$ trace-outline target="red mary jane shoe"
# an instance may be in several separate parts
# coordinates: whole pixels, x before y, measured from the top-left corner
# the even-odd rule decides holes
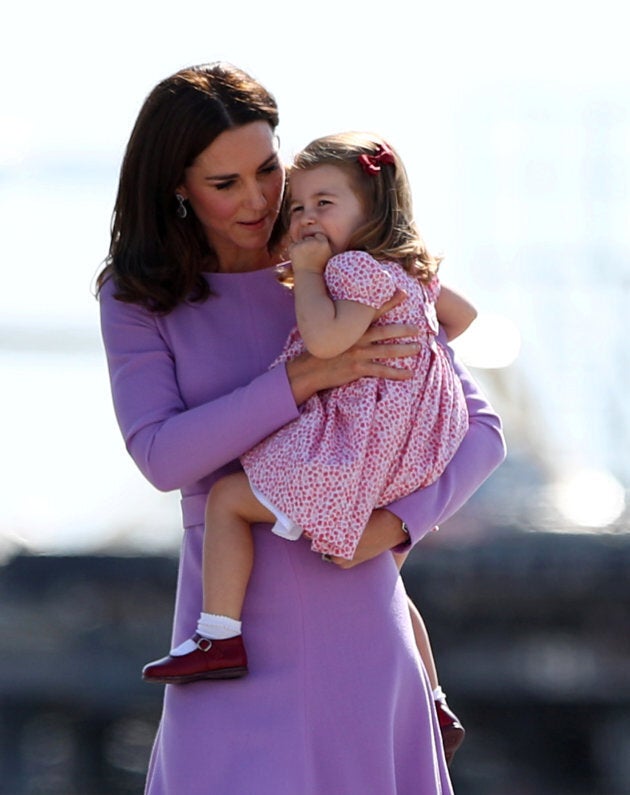
[[[197,634],[192,638],[197,648],[187,654],[176,656],[171,655],[147,664],[142,671],[142,677],[145,681],[164,684],[185,683],[206,679],[225,679],[242,677],[247,674],[247,659],[242,636],[219,640],[209,640]]]
[[[435,704],[444,748],[447,765],[450,765],[456,752],[464,741],[465,735],[465,730],[458,718],[447,705],[445,698],[435,699]]]

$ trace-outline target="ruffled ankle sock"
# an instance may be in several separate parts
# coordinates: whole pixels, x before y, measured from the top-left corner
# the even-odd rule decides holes
[[[212,639],[225,639],[235,637],[241,634],[242,623],[227,616],[211,614],[202,612],[197,625],[197,632],[204,637]]]
[[[214,640],[225,639],[235,637],[241,634],[241,622],[226,616],[212,614],[201,612],[197,627],[197,633],[203,637]],[[192,639],[188,639],[178,646],[170,650],[170,656],[181,656],[189,653],[193,651],[197,648],[196,644]]]

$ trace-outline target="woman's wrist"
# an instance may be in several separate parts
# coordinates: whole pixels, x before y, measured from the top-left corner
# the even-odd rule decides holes
[[[287,376],[297,407],[303,403],[320,389],[325,388],[318,375],[318,370],[315,358],[307,354],[297,357],[287,362],[286,367]]]
[[[351,568],[386,552],[405,553],[409,550],[410,541],[408,535],[404,532],[402,520],[386,508],[381,508],[373,511],[356,548],[354,556],[351,561],[340,558],[334,558],[334,562],[341,568]]]
[[[408,527],[403,520],[387,508],[380,508],[371,515],[373,516],[377,515],[380,527],[380,531],[383,535],[383,538],[386,539],[390,548],[400,550],[411,543]]]
[[[395,520],[397,527],[397,533],[398,539],[393,549],[400,551],[411,545],[411,539],[409,529],[405,521],[400,519],[398,516],[388,511]]]

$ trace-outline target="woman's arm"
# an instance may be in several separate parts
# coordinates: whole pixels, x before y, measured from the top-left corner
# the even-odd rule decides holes
[[[193,408],[186,407],[180,393],[173,354],[160,332],[156,317],[140,307],[113,299],[111,284],[101,291],[100,305],[102,334],[107,356],[115,411],[127,449],[143,474],[156,488],[165,491],[181,488],[200,480],[238,457],[268,435],[298,416],[298,406],[317,391],[344,384],[364,376],[378,376],[402,379],[410,376],[406,371],[381,364],[375,357],[375,343],[387,338],[404,337],[418,332],[408,326],[371,328],[359,344],[342,356],[325,362],[306,355],[287,364],[263,372],[247,384],[215,399]],[[386,347],[387,358],[408,355],[418,346],[393,344]],[[393,304],[405,297],[393,298]]]
[[[263,372],[246,385],[201,405],[189,409],[184,402],[179,388],[175,361],[171,350],[160,332],[158,317],[136,305],[117,301],[106,284],[100,296],[101,328],[109,369],[115,412],[127,449],[143,474],[156,488],[165,491],[181,488],[200,480],[236,458],[263,438],[299,415],[284,366]]]
[[[407,380],[412,376],[412,372],[401,367],[384,364],[379,359],[380,354],[385,359],[409,357],[418,353],[421,345],[412,342],[396,343],[391,340],[414,337],[418,332],[418,327],[410,325],[397,324],[391,325],[370,327],[357,344],[335,357],[326,360],[317,358],[307,353],[287,363],[287,371],[290,384],[296,402],[299,406],[318,391],[338,387],[363,377],[374,377],[392,380]],[[406,299],[406,295],[400,291],[382,309],[383,313]],[[379,351],[379,344],[385,341],[389,343]]]
[[[416,543],[436,525],[448,519],[456,513],[505,459],[506,449],[500,418],[493,409],[470,374],[461,363],[455,361],[454,365],[463,387],[469,414],[469,429],[455,455],[439,479],[432,484],[388,506],[389,510],[405,521],[409,531],[412,544]]]
[[[453,458],[439,479],[426,488],[420,489],[380,510],[374,512],[359,543],[353,561],[334,560],[344,569],[369,559],[407,540],[412,546],[421,539],[435,526],[453,516],[481,485],[504,460],[506,451],[500,419],[463,365],[455,361],[454,366],[462,382],[469,413],[469,430]],[[410,534],[408,540],[401,527],[403,520]]]

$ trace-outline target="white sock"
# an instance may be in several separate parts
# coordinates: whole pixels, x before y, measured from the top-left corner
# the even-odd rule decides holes
[[[205,638],[217,640],[235,637],[241,634],[241,622],[226,616],[210,614],[201,612],[197,627],[197,633]],[[196,643],[190,638],[169,651],[170,656],[182,656],[191,653],[197,649]]]
[[[445,694],[442,689],[440,685],[438,685],[433,691],[433,697],[435,701],[438,701],[442,699],[445,699]]]
[[[197,627],[197,632],[205,638],[214,639],[225,639],[235,637],[241,634],[241,622],[226,616],[201,612]]]
[[[175,647],[170,650],[169,653],[172,656],[182,656],[190,653],[196,650],[197,646],[195,642],[190,638],[182,643]]]

